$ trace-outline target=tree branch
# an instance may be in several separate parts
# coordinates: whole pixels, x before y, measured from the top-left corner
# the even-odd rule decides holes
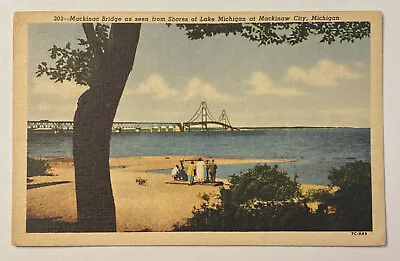
[[[93,23],[82,23],[83,29],[87,38],[88,42],[93,46],[94,46],[96,37],[94,29]]]

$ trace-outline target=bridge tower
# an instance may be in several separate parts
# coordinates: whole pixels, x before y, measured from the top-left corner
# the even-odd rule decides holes
[[[208,131],[208,125],[211,124],[222,126],[224,130],[237,130],[237,128],[232,127],[232,126],[229,121],[227,114],[225,110],[222,110],[221,116],[218,120],[218,121],[214,118],[209,109],[206,102],[202,101],[196,112],[194,114],[190,119],[189,121],[182,123],[182,130],[185,130],[186,128],[190,131],[191,126],[201,126],[201,131]]]
[[[226,126],[231,126],[231,124],[229,120],[226,112],[225,109],[223,109],[219,118],[218,121],[224,124],[225,124],[224,127],[224,128],[226,131],[228,127]]]
[[[204,102],[201,102],[201,117],[202,121],[201,119],[202,125],[202,131],[207,131],[208,127],[207,129],[208,115],[208,110],[206,102],[202,101]]]

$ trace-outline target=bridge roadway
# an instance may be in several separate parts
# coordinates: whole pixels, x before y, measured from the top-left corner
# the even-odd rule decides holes
[[[118,132],[125,130],[137,130],[146,129],[150,130],[155,129],[169,129],[175,131],[180,131],[184,123],[170,122],[114,122],[112,128],[113,131]],[[55,121],[42,120],[38,121],[28,121],[27,126],[29,130],[43,130],[64,131],[73,130],[74,125],[73,121]]]
[[[175,132],[190,131],[192,126],[202,126],[210,124],[220,125],[224,130],[238,130],[238,129],[224,123],[219,122],[215,121],[208,121],[206,122],[152,122],[114,122],[112,128],[113,132],[130,131],[138,131],[136,132],[145,131],[155,132],[160,131],[171,131]],[[41,130],[48,131],[69,131],[73,130],[73,121],[56,121],[40,120],[38,121],[28,121],[27,126],[29,131],[37,131]]]
[[[199,121],[195,121],[193,122],[189,122],[183,123],[184,128],[186,128],[186,127],[190,129],[191,126],[198,126],[196,125],[203,126],[205,124],[213,124],[222,126],[225,130],[239,130],[239,128],[236,128],[224,123],[216,121],[211,121],[203,122]]]

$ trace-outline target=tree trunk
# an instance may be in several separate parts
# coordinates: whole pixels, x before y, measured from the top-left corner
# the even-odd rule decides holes
[[[109,41],[100,60],[100,65],[93,69],[92,75],[95,75],[89,90],[83,93],[78,101],[74,119],[73,146],[73,153],[75,169],[75,175],[78,223],[81,232],[111,232],[116,231],[116,222],[114,198],[111,184],[109,163],[111,130],[116,111],[129,74],[132,69],[140,33],[141,24],[112,24]],[[84,24],[84,29],[89,41],[91,36],[87,30],[89,24]]]

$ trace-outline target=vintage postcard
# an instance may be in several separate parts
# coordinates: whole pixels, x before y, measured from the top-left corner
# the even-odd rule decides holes
[[[377,246],[386,244],[383,143],[382,56],[382,14],[378,12],[132,13],[84,12],[17,12],[14,16],[13,212],[12,243],[17,246],[164,245],[291,245],[314,246]]]

